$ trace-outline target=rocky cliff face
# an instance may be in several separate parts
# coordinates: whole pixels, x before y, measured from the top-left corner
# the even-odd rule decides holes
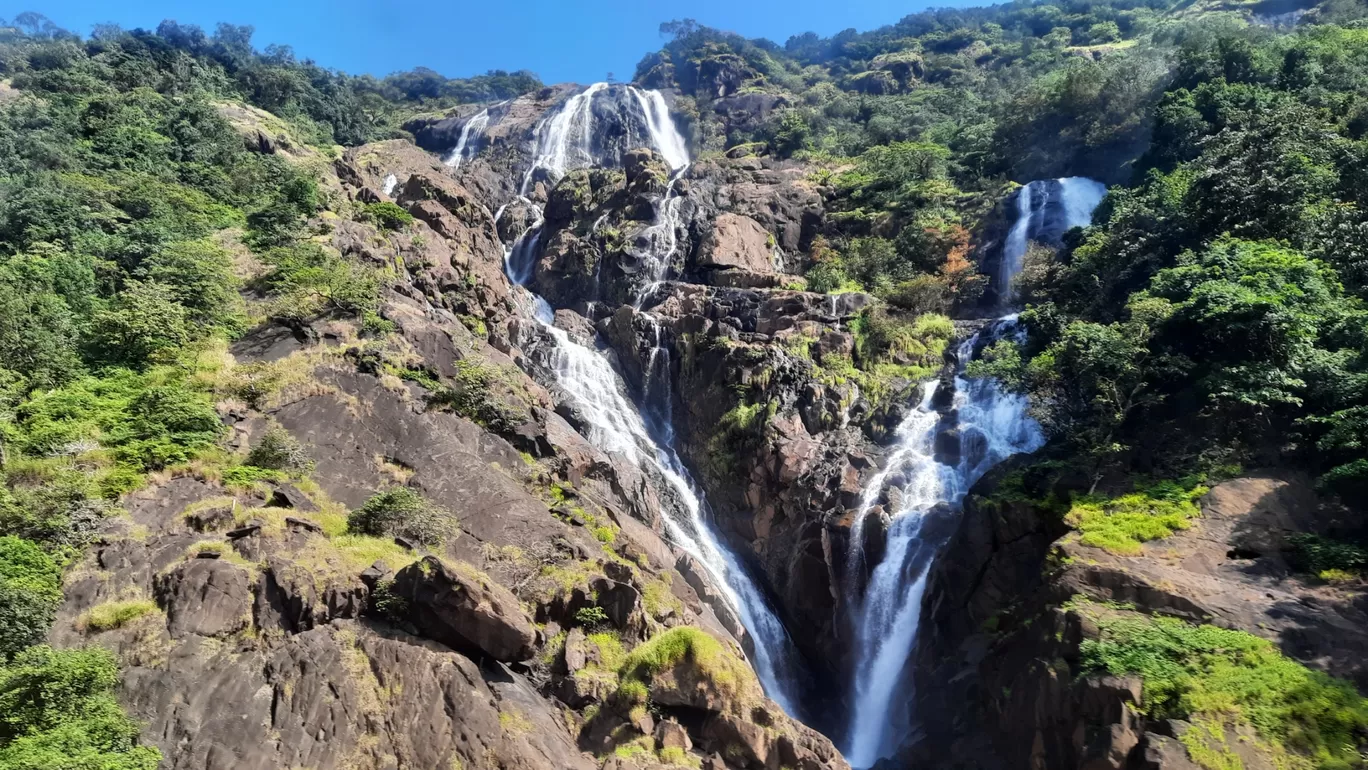
[[[1191,528],[1143,545],[1138,553],[1124,556],[1084,545],[1047,507],[991,493],[1024,459],[988,476],[967,501],[960,526],[935,567],[923,607],[929,621],[911,665],[915,686],[909,705],[928,736],[907,746],[902,761],[912,765],[1027,768],[1081,767],[1144,770],[1199,768],[1183,738],[1194,726],[1184,721],[1146,716],[1141,677],[1091,674],[1079,655],[1084,642],[1099,638],[1099,624],[1116,617],[1164,616],[1248,632],[1271,641],[1286,656],[1364,687],[1363,650],[1368,641],[1362,603],[1356,593],[1297,576],[1287,562],[1288,538],[1298,533],[1318,532],[1343,525],[1344,509],[1320,499],[1303,478],[1276,473],[1240,477],[1216,485],[1200,501],[1201,515]],[[1286,760],[1265,749],[1243,727],[1224,725],[1225,735],[1215,737],[1247,768],[1271,768]],[[1044,499],[1052,483],[1066,488],[1070,481],[1041,477],[1033,491]]]
[[[766,698],[741,658],[750,641],[720,589],[698,563],[665,540],[657,485],[636,467],[597,449],[577,429],[575,413],[537,362],[538,333],[528,321],[525,295],[503,275],[504,245],[492,211],[508,198],[525,137],[516,120],[533,121],[557,92],[505,105],[506,118],[484,138],[491,146],[456,179],[439,157],[399,140],[353,148],[332,166],[334,209],[319,224],[333,250],[391,272],[376,332],[342,316],[259,326],[231,349],[220,412],[232,431],[228,451],[244,452],[277,428],[297,439],[312,470],[305,482],[232,483],[192,467],[166,476],[127,500],[128,518],[115,521],[67,580],[67,600],[52,635],[55,645],[97,643],[115,650],[125,667],[123,699],[174,768],[576,768],[660,766],[846,768],[828,739],[792,720]],[[628,695],[629,653],[676,628],[700,629],[733,665],[720,686],[705,669],[687,677],[699,688],[723,687],[715,697],[674,696],[652,684],[644,701]],[[584,217],[601,209],[632,223],[660,188],[648,154],[629,172],[602,172],[589,202],[569,194],[578,174],[543,194],[560,244],[569,244]],[[379,489],[407,486],[435,505],[452,535],[440,546],[352,537],[342,519]],[[356,205],[392,201],[415,217],[411,227],[389,232],[347,215]],[[92,624],[90,610],[131,599],[152,601],[157,609],[127,623]],[[548,243],[540,280],[567,268],[567,257]],[[631,291],[625,268],[607,282],[621,299]],[[419,139],[444,142],[437,124]],[[610,255],[626,267],[630,248]]]
[[[551,331],[533,321],[532,297],[505,276],[506,249],[540,221],[527,278],[570,338],[605,348],[645,417],[663,424],[705,491],[717,526],[774,602],[807,666],[808,721],[824,729],[841,724],[852,646],[848,598],[866,577],[845,562],[866,482],[883,464],[893,430],[923,392],[907,371],[951,373],[938,348],[876,376],[853,365],[874,298],[805,292],[798,276],[815,238],[829,231],[821,191],[800,163],[716,157],[675,172],[614,115],[624,92],[603,104],[602,167],[548,176],[529,156],[549,111],[573,93],[560,87],[487,108],[488,124],[471,139],[472,111],[410,123],[419,145],[399,139],[348,149],[324,180],[337,205],[314,225],[330,249],[390,274],[377,329],[340,316],[260,325],[231,348],[219,411],[231,430],[227,451],[243,453],[280,428],[300,442],[311,472],[300,482],[233,482],[191,466],[139,492],[67,580],[67,601],[52,635],[55,645],[102,644],[127,667],[122,697],[175,768],[615,768],[846,768],[831,742],[766,699],[744,658],[755,650],[722,585],[670,539],[660,477],[586,440],[593,425],[557,380]],[[926,588],[923,629],[901,703],[920,725],[891,766],[1189,768],[1181,723],[1144,718],[1140,682],[1130,677],[1080,676],[1080,645],[1098,634],[1095,612],[1153,611],[1249,630],[1277,641],[1287,654],[1365,684],[1363,610],[1349,595],[1289,579],[1280,536],[1317,528],[1335,514],[1296,478],[1250,477],[1220,484],[1204,499],[1201,525],[1125,558],[1071,540],[1056,511],[993,491],[1023,460],[987,476],[972,493]],[[442,546],[351,537],[343,519],[378,491],[402,485],[435,504],[452,535]],[[867,562],[877,563],[897,489],[869,505],[861,534]],[[703,130],[722,130],[774,106],[723,95]],[[384,230],[356,215],[362,204],[393,202],[415,219],[401,230]],[[96,608],[145,599],[157,610],[113,626],[89,622]],[[982,256],[992,254],[1008,219],[999,211],[980,234]],[[262,153],[278,149],[244,123],[248,143]],[[445,162],[464,131],[474,150]],[[724,94],[727,72],[698,73]],[[1038,498],[1069,481],[1041,477]]]

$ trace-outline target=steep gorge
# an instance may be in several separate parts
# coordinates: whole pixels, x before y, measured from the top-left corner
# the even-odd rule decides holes
[[[1341,372],[1334,391],[1352,402],[1358,303],[1350,269],[1294,253],[1289,241],[1243,241],[1218,228],[1266,189],[1189,167],[1246,140],[1223,124],[1202,138],[1199,121],[1235,121],[1240,97],[1165,82],[1203,72],[1193,60],[1111,102],[1137,98],[1144,119],[1076,136],[1071,125],[992,173],[983,133],[939,127],[842,156],[836,126],[816,144],[805,121],[859,93],[869,135],[889,130],[871,112],[930,103],[956,72],[999,73],[1049,59],[979,24],[980,41],[919,33],[856,65],[790,42],[789,52],[682,23],[676,40],[643,61],[635,83],[523,87],[407,118],[384,139],[335,148],[299,138],[300,122],[233,99],[189,103],[206,111],[159,130],[217,136],[217,160],[248,181],[279,176],[265,208],[184,216],[198,253],[221,254],[238,317],[117,368],[96,345],[89,378],[46,385],[24,357],[24,396],[4,395],[0,523],[60,557],[61,598],[45,640],[58,651],[109,650],[121,669],[116,690],[132,731],[103,749],[169,768],[553,768],[750,770],[929,767],[1143,769],[1351,767],[1368,738],[1361,552],[1352,486],[1306,457],[1353,433],[1358,408],[1289,419],[1268,404],[1328,404],[1309,373]],[[192,263],[137,217],[178,215],[138,199],[93,224],[114,232],[48,241],[23,229],[26,252],[6,259],[0,289],[51,271],[54,296],[78,284],[62,250],[145,248],[155,256],[101,263],[114,293],[92,304],[90,329],[105,335],[118,311],[201,312]],[[1332,224],[1352,248],[1354,214],[1355,117],[1336,146],[1347,190],[1291,215],[1286,201],[1261,220],[1311,254]],[[1168,55],[1158,31],[1129,51],[1097,24],[1085,31],[1104,43],[1050,49],[1070,74]],[[29,76],[0,91],[0,110],[39,111],[63,102],[37,72],[64,67],[35,54]],[[90,174],[58,176],[96,198],[125,188]],[[1249,348],[1292,374],[1259,378],[1238,355]],[[999,112],[994,143],[1038,131]],[[208,189],[219,183],[179,155],[175,173]],[[6,186],[0,236],[25,210]],[[1288,88],[1302,53],[1289,49],[1277,87]],[[1228,79],[1245,50],[1221,37]],[[206,206],[213,195],[184,188],[179,207]],[[1323,48],[1321,70],[1347,80]]]

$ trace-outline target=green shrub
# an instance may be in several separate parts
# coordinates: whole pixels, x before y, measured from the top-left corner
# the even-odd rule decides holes
[[[600,607],[593,606],[581,608],[575,612],[575,620],[578,625],[589,627],[593,627],[607,622],[608,618],[607,613]]]
[[[62,599],[61,582],[61,568],[52,558],[34,543],[15,536],[0,537],[0,656],[9,656],[41,640],[46,634]]]
[[[375,494],[360,507],[348,515],[348,527],[352,532],[376,537],[395,536],[403,537],[425,545],[436,546],[459,535],[459,523],[453,515],[429,502],[413,489],[406,487],[393,487]]]
[[[410,226],[415,218],[406,210],[391,202],[386,201],[363,205],[361,217],[367,219],[383,229],[390,230],[399,230]]]
[[[156,748],[138,745],[139,726],[124,715],[113,694],[118,678],[114,655],[103,648],[58,651],[42,645],[21,652],[8,665],[0,666],[0,770],[156,770],[162,756]]]
[[[270,313],[275,317],[288,320],[305,320],[323,312],[336,311],[361,317],[378,309],[381,280],[377,271],[344,258],[316,243],[306,242],[270,249],[264,256],[264,260],[275,268],[264,279],[264,285],[274,297]]]
[[[1368,551],[1354,544],[1308,533],[1299,533],[1288,537],[1288,543],[1291,548],[1291,560],[1293,568],[1314,574],[1333,573],[1338,576],[1360,573],[1368,563]]]
[[[1116,674],[1139,673],[1143,678],[1143,710],[1154,719],[1175,718],[1217,725],[1230,721],[1247,724],[1272,746],[1300,754],[1316,768],[1346,768],[1360,765],[1357,748],[1368,726],[1368,703],[1351,684],[1310,669],[1282,655],[1270,641],[1244,632],[1204,625],[1194,625],[1172,618],[1114,611],[1086,604],[1081,610],[1089,614],[1100,629],[1100,638],[1084,641],[1081,651],[1084,667]]]
[[[183,372],[166,366],[139,373],[124,369],[107,369],[98,376],[86,376],[61,388],[34,395],[17,410],[20,433],[14,446],[33,457],[69,454],[86,442],[113,449],[118,461],[139,471],[155,469],[187,461],[202,450],[214,445],[224,429],[208,394],[190,385]]]
[[[306,474],[312,471],[314,464],[301,443],[286,430],[279,426],[272,426],[263,435],[261,439],[249,452],[246,458],[246,464],[257,467],[300,474]]]
[[[376,611],[393,623],[402,622],[407,619],[410,607],[408,601],[401,595],[395,593],[393,589],[394,580],[385,580],[377,583],[372,598],[373,605]]]
[[[506,384],[505,375],[497,366],[482,360],[467,358],[457,362],[457,372],[450,386],[438,384],[428,400],[435,406],[448,407],[458,414],[492,431],[505,433],[516,429],[528,419],[528,415],[522,410],[505,402],[496,394],[495,389]]]
[[[938,368],[942,365],[945,349],[955,334],[953,323],[947,317],[937,314],[924,314],[912,320],[893,314],[882,308],[876,307],[864,310],[851,324],[850,328],[855,340],[856,352],[861,368],[869,370],[882,363],[890,363],[920,367]]]

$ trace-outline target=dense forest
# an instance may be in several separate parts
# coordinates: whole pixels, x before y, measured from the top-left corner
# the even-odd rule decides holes
[[[761,156],[806,164],[832,210],[832,228],[810,244],[803,272],[812,292],[868,291],[897,312],[983,316],[987,280],[975,264],[977,239],[1001,222],[1000,202],[1021,182],[1055,176],[1092,176],[1112,185],[1090,228],[1068,234],[1063,252],[1032,251],[1016,291],[1029,335],[993,346],[975,369],[1027,394],[1052,441],[1032,475],[1080,474],[1091,489],[1122,489],[1135,480],[1215,477],[1235,467],[1295,466],[1352,507],[1368,499],[1368,8],[1354,0],[1330,0],[1308,10],[1289,4],[1156,0],[1021,1],[994,7],[927,11],[872,32],[751,41],[686,20],[662,25],[669,42],[640,62],[636,83],[678,90],[675,106],[704,156]],[[317,242],[337,212],[396,229],[409,215],[391,204],[356,205],[335,198],[308,166],[248,149],[221,105],[246,102],[283,120],[321,168],[344,147],[405,135],[402,125],[417,115],[534,92],[543,85],[528,71],[451,79],[429,70],[357,78],[296,58],[288,46],[253,47],[250,28],[221,24],[212,34],[168,21],[153,31],[98,27],[87,38],[61,29],[34,13],[0,24],[0,750],[0,769],[152,770],[161,759],[113,698],[118,666],[103,649],[56,650],[42,644],[62,596],[61,577],[128,493],[189,464],[234,485],[290,473],[288,448],[247,458],[225,451],[216,401],[251,396],[221,371],[226,344],[267,319],[303,318],[328,309],[356,317],[369,335],[387,332],[377,300],[390,275],[345,259]],[[714,99],[747,96],[765,98],[764,119],[727,125],[701,113]],[[1368,551],[1349,535],[1317,544],[1324,569],[1368,569]]]
[[[1292,462],[1314,470],[1350,503],[1368,494],[1368,466],[1361,437],[1368,434],[1368,316],[1364,315],[1368,221],[1364,174],[1368,172],[1368,9],[1357,3],[1332,3],[1299,12],[1270,4],[1201,5],[1160,2],[1018,3],[994,8],[928,11],[871,33],[792,37],[784,46],[742,39],[686,21],[663,26],[674,40],[639,64],[638,78],[703,98],[702,89],[782,95],[768,121],[747,134],[717,138],[716,149],[797,157],[816,165],[839,213],[839,232],[809,254],[808,285],[818,291],[867,290],[910,312],[947,307],[972,315],[985,281],[963,262],[970,238],[1009,182],[1076,174],[1116,183],[1089,229],[1073,236],[1063,254],[1035,253],[1016,288],[1031,332],[1024,349],[1004,342],[980,368],[1030,393],[1060,453],[1099,477],[1110,471],[1177,475],[1229,465]],[[1233,10],[1268,15],[1252,25]]]

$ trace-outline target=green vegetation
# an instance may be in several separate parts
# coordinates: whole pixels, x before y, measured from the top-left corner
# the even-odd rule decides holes
[[[298,474],[308,474],[313,470],[314,464],[300,442],[284,429],[277,425],[268,429],[250,450],[245,461],[246,465],[277,471],[286,471]]]
[[[267,309],[269,316],[283,320],[304,320],[322,313],[335,312],[358,317],[376,313],[381,277],[376,269],[351,261],[316,243],[304,242],[288,245],[277,245],[264,253],[261,258],[273,268],[260,282],[274,297]]]
[[[628,653],[618,670],[620,681],[618,697],[626,703],[644,703],[651,679],[658,673],[680,664],[686,663],[694,667],[717,690],[735,698],[746,698],[756,686],[754,676],[745,663],[722,645],[717,639],[697,628],[681,626],[657,634]]]
[[[1365,29],[1309,25],[1287,35],[1268,35],[1237,27],[1191,36],[1180,45],[1172,81],[1155,107],[1154,141],[1141,158],[1131,186],[1114,188],[1089,227],[1050,268],[1028,276],[1022,293],[1036,302],[1021,316],[1032,331],[1023,348],[1001,343],[978,373],[993,374],[1031,394],[1038,419],[1061,446],[1092,467],[1096,478],[1142,454],[1161,458],[1172,473],[1216,455],[1242,462],[1273,445],[1292,448],[1285,458],[1321,475],[1323,485],[1353,505],[1367,498],[1368,469],[1362,437],[1368,434],[1368,372],[1363,235],[1368,227],[1362,183],[1365,140],[1358,96],[1368,78]]]
[[[348,527],[353,533],[375,537],[400,536],[424,545],[438,546],[459,535],[459,522],[453,515],[427,500],[415,490],[407,487],[391,487],[372,496],[359,508],[348,515]]]
[[[361,217],[386,230],[398,230],[405,229],[413,223],[414,217],[406,210],[391,202],[385,201],[363,205]]]
[[[0,666],[0,770],[67,770],[71,768],[99,768],[103,770],[155,770],[162,756],[157,749],[137,745],[139,727],[124,715],[112,693],[117,682],[117,667],[113,654],[99,647],[61,652],[42,645],[27,649]]]
[[[61,569],[53,559],[32,542],[13,536],[2,536],[0,540],[0,658],[12,655],[42,639],[51,623],[62,598],[61,585]]]
[[[1359,766],[1358,741],[1368,725],[1368,702],[1348,683],[1309,669],[1283,656],[1271,642],[1247,633],[1205,625],[1193,625],[1174,618],[1145,616],[1080,602],[1075,608],[1089,615],[1100,630],[1100,638],[1085,641],[1082,648],[1084,666],[1116,674],[1137,673],[1143,677],[1143,710],[1153,718],[1181,718],[1194,722],[1196,727],[1183,738],[1195,758],[1206,767],[1217,770],[1233,755],[1226,746],[1224,725],[1252,727],[1258,737],[1257,746],[1279,758],[1282,766],[1334,769]]]
[[[1345,582],[1360,576],[1368,565],[1368,551],[1353,543],[1308,533],[1298,533],[1289,537],[1288,543],[1291,547],[1291,562],[1295,569],[1313,574],[1328,582]]]
[[[1065,522],[1079,532],[1081,543],[1123,555],[1139,555],[1142,543],[1167,537],[1176,531],[1187,529],[1192,519],[1201,515],[1196,501],[1208,491],[1207,487],[1194,483],[1162,482],[1158,484],[1138,488],[1136,492],[1109,499],[1094,495],[1085,496],[1074,501],[1064,518]]]
[[[592,628],[607,622],[608,618],[607,613],[600,607],[592,606],[590,607],[583,607],[576,611],[574,615],[575,621],[578,625]]]
[[[160,611],[155,602],[147,599],[132,599],[104,603],[90,609],[78,619],[77,624],[82,629],[99,632],[120,628],[136,619]]]
[[[478,424],[495,432],[509,433],[527,421],[529,413],[510,396],[517,395],[513,379],[498,366],[477,358],[471,357],[456,362],[457,372],[450,385],[435,382],[429,402],[440,407],[446,407]]]
[[[765,426],[777,411],[778,404],[774,402],[750,403],[743,401],[722,415],[713,434],[709,439],[706,470],[717,478],[729,478],[735,469],[738,458],[758,447],[763,437]]]

